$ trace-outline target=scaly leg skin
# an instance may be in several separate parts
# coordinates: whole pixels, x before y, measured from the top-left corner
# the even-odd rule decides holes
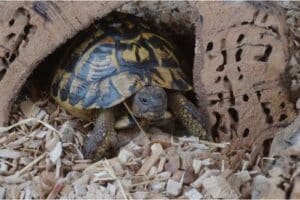
[[[108,110],[102,110],[99,114],[97,119],[96,120],[95,126],[93,130],[91,135],[84,141],[84,143],[82,151],[83,154],[85,159],[99,160],[100,159],[106,156],[109,156],[111,151],[109,150],[113,147],[112,142],[117,139],[116,138],[116,132],[114,128],[114,116],[111,110],[107,109]]]
[[[181,93],[175,92],[169,94],[169,101],[168,103],[171,110],[177,119],[179,119],[182,123],[187,129],[190,132],[195,136],[200,138],[200,139],[212,141],[212,137],[209,135],[207,133],[201,124],[201,122],[205,121],[203,116],[198,110],[194,104],[184,97]]]

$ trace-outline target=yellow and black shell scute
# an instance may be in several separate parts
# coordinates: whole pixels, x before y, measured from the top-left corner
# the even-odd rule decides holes
[[[176,54],[175,48],[172,43],[157,33],[139,18],[128,14],[113,12],[102,19],[87,32],[78,35],[64,53],[64,57],[61,62],[52,83],[51,92],[52,96],[61,104],[68,105],[81,109],[108,108],[120,103],[146,85],[154,85],[168,89],[187,91],[191,89],[190,85],[187,83],[184,75],[180,68],[180,63]]]

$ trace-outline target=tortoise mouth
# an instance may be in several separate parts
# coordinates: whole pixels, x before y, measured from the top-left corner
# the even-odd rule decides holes
[[[153,121],[161,120],[163,118],[164,114],[164,112],[147,112],[143,113],[139,116],[136,117],[143,118],[144,118],[148,120]]]

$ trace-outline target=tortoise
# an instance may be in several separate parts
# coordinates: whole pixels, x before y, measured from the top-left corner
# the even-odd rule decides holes
[[[187,129],[194,135],[204,139],[211,139],[201,124],[203,116],[197,109],[182,93],[192,89],[182,70],[176,47],[172,42],[159,34],[142,19],[133,15],[116,12],[112,12],[97,23],[87,32],[76,37],[74,41],[64,53],[63,58],[59,63],[51,85],[51,96],[66,110],[79,117],[89,116],[92,111],[96,109],[97,113],[94,129],[84,143],[82,151],[85,158],[92,159],[103,157],[112,145],[112,138],[116,137],[115,120],[115,112],[113,108],[125,101],[131,103],[131,110],[135,117],[155,121],[161,120],[166,115],[168,107],[174,116],[178,118]]]

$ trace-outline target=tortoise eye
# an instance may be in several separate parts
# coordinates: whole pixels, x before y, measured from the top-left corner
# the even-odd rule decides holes
[[[140,97],[142,98],[139,98],[140,102],[142,102],[142,103],[147,105],[148,101],[148,99],[144,97]]]

